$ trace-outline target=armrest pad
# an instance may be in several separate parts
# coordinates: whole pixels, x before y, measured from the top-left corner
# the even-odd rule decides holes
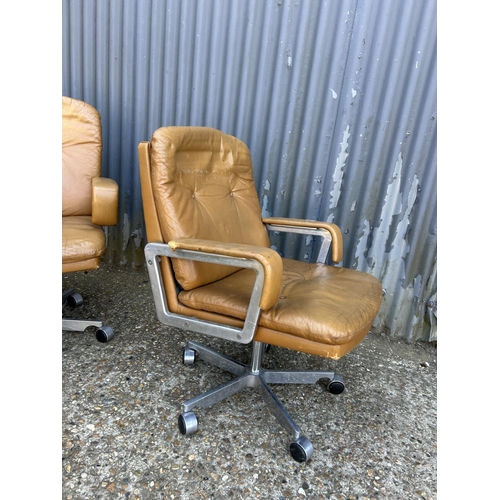
[[[260,309],[266,310],[273,306],[278,299],[282,282],[283,270],[283,265],[282,260],[278,253],[270,248],[243,244],[226,243],[214,241],[189,238],[182,238],[177,240],[168,242],[169,247],[174,251],[178,249],[210,253],[224,256],[244,258],[258,261],[262,266],[264,270],[264,283],[260,303]]]
[[[330,233],[332,238],[332,260],[339,263],[342,259],[343,253],[343,242],[341,230],[336,224],[332,223],[302,219],[271,217],[262,219],[264,224],[273,224],[285,226],[302,227],[324,229]]]
[[[116,225],[118,221],[118,195],[119,191],[118,184],[113,179],[100,177],[94,177],[92,180],[92,223],[104,226],[109,226]]]

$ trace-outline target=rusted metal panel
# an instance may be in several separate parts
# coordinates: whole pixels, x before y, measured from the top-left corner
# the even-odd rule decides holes
[[[110,229],[107,258],[126,265],[142,266],[145,239],[137,161],[137,143],[149,139],[156,128],[166,125],[202,125],[216,127],[245,141],[251,150],[263,214],[335,221],[344,232],[344,266],[369,272],[381,279],[386,293],[375,327],[408,339],[437,340],[436,115],[436,0],[251,1],[245,0],[64,0],[63,5],[63,94],[90,102],[100,111],[103,123],[103,172],[120,183],[120,225]],[[288,236],[272,235],[272,244],[283,254],[312,260],[316,242]]]

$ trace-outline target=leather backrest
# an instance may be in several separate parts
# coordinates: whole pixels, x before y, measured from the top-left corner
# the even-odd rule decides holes
[[[243,142],[218,130],[206,127],[163,127],[154,132],[151,142],[151,172],[153,192],[164,242],[185,238],[192,238],[248,244],[269,247],[269,236],[261,218],[261,210],[254,182],[250,152]],[[176,259],[172,259],[176,279],[186,291],[215,281],[237,271],[232,267]]]
[[[82,101],[63,96],[62,101],[62,216],[79,215],[91,215],[92,210],[91,199],[91,188],[92,178],[101,175],[101,160],[102,148],[100,115],[94,107]]]

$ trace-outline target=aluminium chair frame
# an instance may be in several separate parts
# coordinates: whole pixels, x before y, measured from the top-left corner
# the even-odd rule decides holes
[[[96,327],[97,329],[95,334],[96,338],[99,342],[106,342],[112,339],[114,335],[113,329],[109,326],[103,324],[103,321],[94,319],[84,319],[70,318],[62,317],[62,331],[75,332],[84,332],[89,327]],[[83,299],[80,294],[71,289],[68,289],[62,292],[62,303],[63,307],[67,303],[71,302],[69,307],[76,307],[82,303]]]

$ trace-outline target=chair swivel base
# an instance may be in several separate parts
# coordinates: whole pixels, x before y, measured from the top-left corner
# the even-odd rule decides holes
[[[198,426],[196,417],[192,409],[196,407],[207,407],[226,399],[248,387],[257,389],[271,412],[282,426],[291,431],[293,438],[290,448],[290,453],[297,462],[305,462],[311,458],[313,451],[313,446],[307,437],[303,436],[300,429],[274,394],[268,384],[314,384],[323,379],[328,379],[327,389],[334,394],[340,394],[344,389],[344,384],[341,376],[329,371],[282,371],[265,369],[261,367],[262,354],[267,345],[257,342],[253,342],[252,360],[251,365],[244,364],[197,343],[189,341],[184,351],[184,364],[190,365],[194,363],[196,354],[203,360],[223,370],[230,372],[236,377],[218,387],[197,396],[183,403],[183,411],[178,418],[179,429],[181,433],[187,435],[196,433]]]
[[[72,331],[81,332],[85,331],[87,327],[92,326],[97,327],[96,333],[96,337],[99,342],[106,342],[112,339],[114,335],[114,332],[112,328],[108,326],[103,326],[102,321],[89,319],[89,320],[66,318],[62,318],[62,331]],[[68,290],[63,292],[62,299],[63,306],[65,303],[71,307],[77,307],[83,303],[83,299],[81,295],[72,290]]]

